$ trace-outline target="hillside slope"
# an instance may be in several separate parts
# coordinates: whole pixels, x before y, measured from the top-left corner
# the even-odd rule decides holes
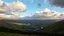
[[[57,22],[44,28],[43,31],[43,32],[50,33],[55,33],[64,34],[64,20]]]

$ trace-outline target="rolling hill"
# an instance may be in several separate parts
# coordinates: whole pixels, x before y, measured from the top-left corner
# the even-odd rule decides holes
[[[64,20],[57,22],[44,28],[43,27],[43,32],[49,33],[53,33],[64,34]]]

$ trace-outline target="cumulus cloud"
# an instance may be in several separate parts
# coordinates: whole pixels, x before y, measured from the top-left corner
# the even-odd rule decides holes
[[[8,11],[7,10],[2,8],[0,8],[0,13],[4,13]]]
[[[16,12],[25,12],[27,10],[26,5],[19,1],[15,2],[9,4],[1,0],[0,1],[0,13],[11,12],[11,11]]]
[[[6,13],[0,13],[0,20],[15,20],[25,17],[23,15],[19,15],[19,13],[17,12],[12,12],[8,13],[4,14]]]
[[[1,0],[0,1],[0,5],[2,5],[3,1]]]
[[[0,1],[0,13],[8,12],[7,11],[6,4],[1,0]]]
[[[27,20],[31,19],[35,19],[39,20],[40,18],[40,20],[47,19],[64,19],[64,13],[59,13],[55,11],[52,11],[47,8],[44,8],[46,9],[42,12],[38,12],[34,14],[30,17],[28,16],[23,18],[25,19],[29,19]]]
[[[0,20],[7,20],[5,19],[9,20],[13,20],[17,19],[12,16],[14,15],[7,15],[6,12],[8,11],[7,4],[1,0],[0,1]]]
[[[18,18],[23,18],[25,16],[21,15],[19,14],[21,13],[16,12],[11,12],[11,16],[12,15]]]
[[[18,12],[11,12],[11,14],[16,16],[19,15]]]
[[[26,11],[27,7],[26,9],[26,5],[21,2],[17,1],[18,2],[14,2],[9,4],[5,2],[2,0],[0,0],[0,20],[16,20],[20,18],[23,18],[23,16],[20,16],[18,12],[22,12]]]
[[[52,5],[60,7],[64,7],[64,0],[49,0],[49,3]]]
[[[13,15],[1,14],[0,15],[0,20],[16,20],[17,18]]]
[[[21,2],[17,1],[19,2],[14,2],[12,3],[8,6],[10,10],[18,12],[16,11],[20,11],[23,12],[27,10],[26,5]]]
[[[10,11],[21,12],[25,12],[27,10],[26,5],[19,1],[15,2],[9,4],[1,0],[0,1],[0,13],[10,12],[8,11],[12,12]]]
[[[45,8],[44,12],[50,12],[52,11],[47,8]]]

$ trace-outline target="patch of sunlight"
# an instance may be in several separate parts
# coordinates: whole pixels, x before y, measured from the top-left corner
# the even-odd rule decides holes
[[[26,24],[15,22],[11,22],[9,23],[21,26],[30,26],[30,24]]]

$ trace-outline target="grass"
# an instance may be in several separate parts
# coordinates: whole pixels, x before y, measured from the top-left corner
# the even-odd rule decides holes
[[[0,36],[28,36],[30,35],[26,35],[18,34],[12,33],[0,32]]]
[[[17,30],[8,28],[2,27],[0,27],[0,36],[35,36],[37,35],[29,34],[28,32]]]
[[[21,26],[30,26],[30,24],[26,24],[15,22],[11,22],[9,23]]]
[[[8,24],[3,22],[0,22],[0,36],[37,36],[35,35],[31,34],[33,35],[31,35],[24,32],[28,32],[25,30],[21,30],[23,29],[19,30],[21,26],[27,26],[25,27],[30,26],[29,24],[25,24],[16,22],[11,22],[9,27],[9,24],[8,26],[9,22]],[[10,25],[15,25],[13,26]],[[1,27],[6,27],[4,28]],[[24,35],[24,33],[25,33],[25,34]]]
[[[35,35],[28,35],[20,34],[12,33],[0,32],[0,36],[37,36]]]

